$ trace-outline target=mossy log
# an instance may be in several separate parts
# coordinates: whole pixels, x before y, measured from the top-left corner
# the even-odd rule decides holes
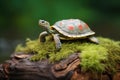
[[[0,80],[120,80],[120,64],[116,65],[117,70],[116,74],[109,74],[109,72],[98,73],[94,73],[89,71],[83,72],[80,65],[79,66],[80,62],[81,62],[79,57],[80,53],[76,53],[72,54],[67,58],[53,63],[50,63],[48,59],[43,60],[39,61],[33,61],[35,62],[28,60],[30,59],[32,55],[31,54],[27,54],[22,53],[18,54],[14,54],[12,55],[10,60],[5,61],[4,63],[0,65]]]
[[[50,63],[48,59],[40,61],[33,62],[29,60],[32,55],[26,54],[14,54],[12,55],[10,60],[8,60],[4,63],[0,65],[0,80],[2,79],[5,80],[9,80],[7,79],[14,80],[69,80],[71,77],[75,68],[77,68],[77,67],[80,63],[78,55],[78,53],[71,55],[66,59],[59,61],[61,62]]]

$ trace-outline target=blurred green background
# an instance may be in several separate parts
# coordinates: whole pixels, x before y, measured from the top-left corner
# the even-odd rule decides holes
[[[92,30],[96,32],[96,36],[99,36],[108,37],[115,40],[120,40],[120,0],[0,0],[0,62],[2,62],[7,59],[8,59],[9,55],[14,52],[14,49],[16,45],[20,43],[24,43],[25,39],[28,37],[32,39],[34,39],[38,38],[39,34],[42,30],[39,26],[38,28],[38,20],[40,19],[44,19],[48,21],[52,24],[59,20],[73,18],[78,18],[82,20],[88,24]]]

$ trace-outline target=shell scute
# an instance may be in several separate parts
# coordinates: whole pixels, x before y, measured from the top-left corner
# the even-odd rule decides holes
[[[53,28],[63,35],[67,36],[68,37],[75,37],[73,38],[78,37],[83,37],[95,34],[96,33],[92,31],[86,23],[78,19],[67,19],[69,20],[64,20],[56,22],[53,26]]]

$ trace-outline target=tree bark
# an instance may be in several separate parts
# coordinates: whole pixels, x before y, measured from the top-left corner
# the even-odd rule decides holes
[[[48,59],[39,61],[35,61],[33,62],[28,59],[30,59],[32,55],[28,54],[23,54],[25,53],[21,54],[22,53],[18,54],[14,54],[9,58],[11,59],[4,62],[4,63],[0,65],[0,80],[120,80],[120,64],[117,65],[117,73],[113,75],[109,75],[108,73],[104,73],[98,74],[89,72],[89,71],[87,72],[83,72],[81,71],[79,53],[75,53],[71,55],[67,58],[60,61],[54,63],[50,63]]]

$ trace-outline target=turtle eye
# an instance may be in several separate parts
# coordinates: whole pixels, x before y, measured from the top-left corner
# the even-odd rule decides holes
[[[41,23],[45,23],[44,19],[43,21],[42,19]]]

